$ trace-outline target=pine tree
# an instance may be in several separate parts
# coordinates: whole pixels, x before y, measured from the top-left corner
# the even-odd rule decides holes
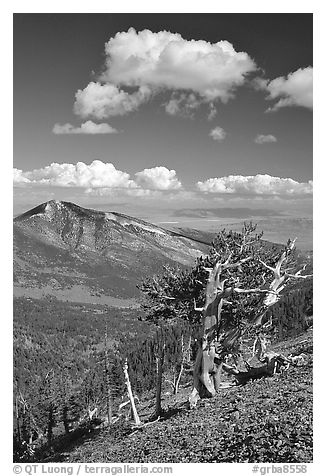
[[[147,298],[144,304],[146,318],[154,323],[167,322],[172,323],[180,319],[184,319],[201,333],[201,337],[194,369],[194,387],[191,405],[195,405],[199,395],[214,395],[219,385],[220,373],[225,357],[230,353],[236,356],[239,352],[242,334],[260,326],[267,320],[267,310],[279,301],[281,292],[285,286],[292,281],[300,278],[307,279],[308,275],[301,275],[305,268],[298,268],[295,258],[294,242],[289,241],[284,248],[269,246],[262,241],[262,233],[255,234],[256,226],[250,223],[244,225],[241,233],[223,230],[216,236],[208,257],[197,260],[197,265],[191,271],[187,271],[165,267],[162,275],[144,281],[140,288]]]

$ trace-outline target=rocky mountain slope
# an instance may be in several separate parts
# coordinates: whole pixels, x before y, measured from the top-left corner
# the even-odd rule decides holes
[[[138,293],[137,286],[146,275],[161,271],[163,264],[187,266],[193,265],[197,257],[207,252],[209,242],[205,243],[202,237],[183,236],[178,232],[169,231],[141,220],[114,212],[110,213],[82,208],[72,203],[53,200],[42,204],[14,219],[14,295],[37,298],[43,298],[49,294],[63,300],[94,303],[125,307],[136,304],[133,299]]]
[[[130,423],[118,422],[111,428],[98,429],[70,443],[61,442],[63,449],[58,448],[54,454],[45,455],[47,462],[82,463],[217,463],[225,462],[236,463],[305,463],[312,462],[313,454],[313,444],[312,421],[313,414],[312,383],[313,349],[312,328],[301,335],[273,345],[272,349],[285,355],[298,355],[304,352],[308,361],[302,366],[291,366],[281,374],[276,374],[272,377],[251,382],[244,386],[233,386],[223,385],[216,398],[201,400],[195,410],[189,410],[188,399],[191,388],[191,376],[187,377],[189,381],[182,386],[177,396],[171,395],[171,388],[165,388],[163,403],[164,414],[160,421],[146,426],[140,431],[135,432]],[[136,404],[142,423],[149,421],[155,405],[154,392]],[[223,372],[223,381],[227,378]]]

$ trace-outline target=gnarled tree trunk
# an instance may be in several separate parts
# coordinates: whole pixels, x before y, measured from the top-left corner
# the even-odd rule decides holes
[[[220,384],[220,378],[222,367],[222,358],[218,350],[218,329],[220,324],[221,314],[224,299],[230,296],[232,289],[228,288],[224,289],[224,281],[221,281],[221,272],[229,267],[234,267],[235,264],[230,264],[230,257],[223,263],[217,262],[212,269],[207,269],[209,275],[206,290],[206,295],[205,306],[201,309],[196,309],[203,312],[203,317],[202,336],[200,348],[198,350],[193,373],[194,383],[192,392],[189,399],[190,407],[195,407],[199,398],[215,396]],[[235,263],[238,267],[240,263]]]
[[[265,353],[261,367],[255,368],[249,366],[246,372],[241,372],[237,369],[225,365],[223,361],[226,352],[226,348],[239,339],[245,329],[235,328],[227,331],[222,342],[222,335],[224,331],[221,327],[221,312],[226,299],[232,297],[232,293],[263,293],[264,297],[257,309],[257,313],[254,319],[247,325],[247,329],[256,326],[260,326],[268,308],[276,303],[280,297],[280,293],[290,279],[295,278],[305,279],[311,276],[301,274],[304,268],[294,274],[289,274],[287,269],[281,269],[294,247],[295,240],[289,241],[286,248],[279,258],[274,268],[260,260],[261,264],[273,274],[273,280],[265,289],[259,288],[246,290],[235,286],[224,287],[228,277],[227,269],[240,267],[243,262],[250,260],[253,256],[249,256],[234,263],[230,263],[232,252],[225,262],[216,262],[212,269],[206,269],[209,273],[206,289],[206,298],[204,307],[196,310],[203,312],[201,345],[198,350],[193,373],[193,389],[189,398],[190,408],[195,407],[199,398],[215,396],[220,384],[220,376],[222,368],[235,376],[238,383],[244,383],[252,378],[273,375],[278,367],[288,360],[283,356],[272,353]],[[247,243],[245,233],[242,243],[237,245],[240,249],[240,256]],[[225,279],[221,279],[222,271],[226,271],[224,275]],[[261,343],[260,354],[264,350]]]

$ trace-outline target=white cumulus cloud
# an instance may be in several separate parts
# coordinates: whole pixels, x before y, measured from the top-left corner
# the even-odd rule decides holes
[[[162,166],[152,168],[148,169],[144,169],[144,170],[135,174],[137,184],[145,189],[156,190],[173,190],[180,189],[182,186],[181,182],[178,179],[175,170],[170,170]]]
[[[209,136],[213,138],[213,140],[220,141],[220,142],[224,140],[226,136],[226,134],[225,130],[221,127],[218,126],[216,127],[210,131]]]
[[[220,99],[226,102],[233,94],[233,88],[243,84],[247,74],[256,69],[256,65],[246,52],[236,52],[233,45],[225,40],[213,43],[202,40],[184,40],[180,34],[163,31],[155,33],[149,30],[137,32],[133,27],[126,32],[119,32],[105,44],[105,50],[107,57],[107,68],[101,77],[107,82],[129,86],[141,86],[145,84],[153,88],[163,88],[177,90],[191,90],[210,100]]]
[[[255,63],[246,52],[237,52],[231,43],[225,40],[213,43],[202,40],[186,40],[179,34],[166,31],[154,32],[147,30],[137,32],[133,27],[126,32],[119,32],[105,44],[106,59],[104,72],[98,77],[98,81],[89,83],[84,89],[77,91],[74,107],[74,112],[82,117],[92,116],[101,119],[112,116],[127,114],[137,109],[154,95],[165,90],[196,95],[181,101],[186,103],[182,109],[195,109],[200,102],[212,103],[219,100],[225,103],[234,96],[236,88],[244,84],[249,73],[256,70]],[[169,114],[177,113],[181,105],[180,101],[173,96],[166,109]],[[132,93],[129,88],[136,88]]]
[[[255,139],[254,142],[258,144],[270,143],[277,142],[277,138],[274,135],[270,134],[265,135],[263,134],[258,134]]]
[[[13,171],[13,180],[14,184],[19,184],[28,183],[31,181],[26,177],[24,176],[24,172],[20,169],[14,168]]]
[[[69,123],[63,124],[64,125],[59,124],[55,124],[53,128],[53,133],[58,135],[63,134],[108,134],[117,133],[118,131],[108,124],[105,123],[97,124],[89,120],[88,120],[79,127],[75,127]]]
[[[94,160],[90,165],[80,162],[76,164],[62,163],[53,163],[46,167],[24,172],[18,169],[14,169],[14,185],[41,185],[63,187],[76,187],[85,188],[87,194],[95,190],[99,190],[96,194],[102,195],[109,194],[109,190],[116,189],[124,189],[126,194],[131,194],[135,196],[144,196],[148,195],[153,196],[152,192],[178,190],[182,189],[182,185],[177,176],[175,170],[170,170],[166,167],[160,166],[145,169],[136,173],[133,181],[129,173],[116,169],[112,163],[105,163],[99,160]]]
[[[274,177],[266,174],[258,174],[254,176],[233,175],[217,178],[210,178],[203,182],[197,182],[197,188],[202,192],[210,193],[233,194],[242,194],[246,195],[250,194],[257,195],[283,195],[288,196],[312,194],[313,185],[312,181],[305,183],[301,183],[289,178]]]
[[[299,106],[311,109],[313,108],[313,67],[308,67],[306,68],[300,68],[296,71],[289,74],[285,77],[279,77],[271,81],[261,80],[256,83],[260,89],[264,89],[269,93],[268,100],[273,100],[278,99],[278,101],[271,107],[267,109],[267,112],[271,112],[279,110],[280,108],[292,106]]]
[[[78,90],[75,96],[76,100],[74,106],[74,112],[78,115],[85,118],[85,117],[92,116],[98,119],[102,119],[112,116],[122,116],[138,109],[141,104],[149,100],[151,93],[150,89],[146,86],[141,86],[138,90],[133,93],[129,93],[112,84],[102,84],[98,82],[91,82],[82,90]]]
[[[24,181],[31,184],[56,186],[63,187],[83,187],[87,188],[108,187],[119,187],[123,188],[136,187],[136,184],[130,178],[130,174],[116,169],[112,163],[104,163],[98,160],[94,160],[90,165],[80,162],[76,164],[62,163],[64,164],[54,163],[46,167],[25,172],[18,171],[14,177],[14,183],[21,183]]]

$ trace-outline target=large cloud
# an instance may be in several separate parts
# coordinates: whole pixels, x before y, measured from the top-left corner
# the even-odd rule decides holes
[[[91,116],[102,118],[118,115],[123,115],[135,110],[143,103],[149,100],[150,96],[164,90],[186,92],[196,94],[200,100],[210,103],[219,100],[225,103],[234,96],[235,89],[244,83],[248,74],[256,69],[256,65],[246,52],[237,52],[229,42],[224,40],[216,43],[210,43],[203,40],[185,40],[180,34],[163,31],[157,33],[147,30],[137,32],[133,27],[126,32],[119,32],[105,44],[106,62],[105,71],[101,74],[97,82],[92,82],[86,87],[76,93],[75,112],[83,117]],[[167,108],[167,112],[174,114],[173,101]],[[129,87],[137,88],[134,92],[126,91]],[[177,99],[173,98],[174,104]]]
[[[226,194],[263,195],[283,195],[288,196],[312,194],[312,181],[305,183],[300,183],[290,178],[285,178],[275,177],[265,174],[264,175],[258,174],[254,176],[231,175],[230,176],[218,178],[210,178],[203,182],[197,182],[197,187],[201,192]]]
[[[180,189],[182,186],[181,182],[177,178],[175,170],[170,170],[165,167],[160,166],[149,169],[145,169],[142,171],[136,173],[136,180],[139,185],[145,189],[160,190],[173,190]]]
[[[80,162],[76,164],[62,163],[64,164],[53,163],[47,167],[24,172],[18,169],[14,169],[14,184],[19,185],[29,184],[32,185],[47,185],[61,187],[79,187],[87,189],[87,192],[94,189],[125,189],[131,191],[135,195],[139,196],[149,194],[150,191],[161,191],[178,190],[182,188],[182,184],[178,179],[175,170],[170,170],[165,167],[159,167],[148,168],[136,173],[134,181],[130,178],[130,174],[116,169],[112,163],[104,163],[98,160],[94,160],[90,165]]]
[[[279,77],[271,81],[261,80],[256,83],[260,89],[264,89],[269,92],[268,100],[279,99],[273,106],[267,109],[268,112],[276,111],[281,108],[292,106],[299,106],[311,109],[313,108],[313,67],[308,67],[306,68],[301,68],[294,72],[287,75],[287,77]]]
[[[127,32],[118,33],[106,43],[105,50],[107,57],[107,69],[102,76],[105,81],[126,86],[138,86],[147,85],[153,88],[165,88],[175,90],[191,90],[208,99],[219,99],[226,101],[231,97],[234,88],[243,84],[247,74],[256,69],[254,61],[244,52],[236,52],[231,43],[223,41],[214,44],[201,40],[184,40],[180,34],[175,34],[165,31],[154,33],[149,30],[144,30],[138,33],[131,27]]]
[[[112,163],[104,163],[98,160],[94,160],[90,165],[80,162],[76,164],[62,163],[64,164],[53,163],[49,166],[31,171],[23,172],[16,169],[14,177],[14,183],[27,183],[41,185],[47,185],[63,187],[89,187],[93,188],[102,187],[124,188],[135,187],[136,185],[130,178],[129,174],[116,169]]]
[[[75,127],[68,123],[61,125],[56,123],[53,129],[53,133],[58,135],[63,134],[108,134],[117,133],[118,131],[108,124],[105,123],[97,124],[89,120],[84,123],[79,127]]]

